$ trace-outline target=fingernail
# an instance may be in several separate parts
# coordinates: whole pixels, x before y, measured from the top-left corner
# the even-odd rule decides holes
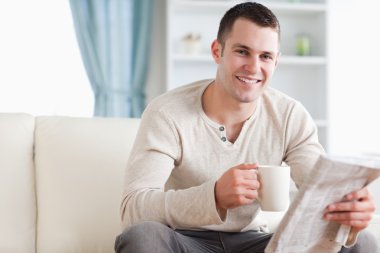
[[[332,211],[336,208],[335,205],[331,204],[333,205],[329,205],[327,209],[330,211]]]

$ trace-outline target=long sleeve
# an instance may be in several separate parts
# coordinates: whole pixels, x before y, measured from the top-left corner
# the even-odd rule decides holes
[[[152,110],[148,108],[144,113],[141,122],[140,128],[130,155],[125,176],[124,191],[121,208],[121,212],[124,228],[139,222],[147,220],[160,222],[169,225],[174,228],[195,228],[208,225],[220,224],[223,222],[220,218],[216,208],[215,202],[214,191],[215,180],[210,180],[199,185],[181,190],[171,190],[165,191],[165,183],[175,168],[177,163],[181,161],[181,141],[177,130],[173,122],[168,116],[161,111],[157,110]]]
[[[229,169],[239,164],[257,162],[264,164],[280,164],[284,159],[292,168],[293,179],[300,185],[320,154],[324,152],[318,141],[316,128],[310,116],[302,106],[287,96],[273,89],[268,89],[259,102],[256,112],[245,122],[237,140],[233,143],[223,142],[221,136],[221,125],[207,117],[202,108],[202,93],[213,80],[204,80],[174,90],[157,98],[149,104],[142,117],[139,130],[127,164],[121,210],[122,221],[125,228],[143,221],[156,221],[178,229],[212,230],[234,232],[265,228],[265,222],[257,218],[259,207],[257,200],[251,204],[229,209],[225,217],[221,218],[216,207],[215,198],[215,182]]]
[[[318,140],[317,128],[311,117],[304,107],[297,102],[294,105],[288,118],[286,130],[285,143],[286,144],[284,161],[292,168],[292,177],[298,187],[299,187],[309,174],[320,155],[326,153]]]
[[[318,141],[317,128],[308,112],[299,104],[295,104],[289,118],[288,123],[287,140],[289,143],[286,153],[285,161],[292,167],[292,175],[293,179],[297,185],[299,187],[309,174],[318,159],[320,155],[324,154],[324,151]],[[357,242],[358,232],[353,232],[351,229],[348,239],[344,246],[347,247],[352,247]]]

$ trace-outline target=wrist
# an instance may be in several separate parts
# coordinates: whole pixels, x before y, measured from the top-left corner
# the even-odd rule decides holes
[[[215,182],[214,191],[214,198],[216,209],[221,219],[222,220],[224,221],[226,217],[227,211],[227,209],[222,207],[220,204],[220,202],[218,200],[217,191],[217,187],[218,181]]]

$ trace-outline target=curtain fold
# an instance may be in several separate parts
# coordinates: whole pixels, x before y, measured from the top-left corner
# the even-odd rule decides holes
[[[94,93],[95,101],[94,116],[113,117],[140,117],[145,105],[145,90],[148,71],[149,52],[153,10],[153,0],[70,0],[70,4],[77,38],[83,61],[86,71]]]
[[[145,106],[145,92],[148,68],[149,55],[145,49],[149,47],[153,13],[151,6],[151,1],[148,0],[134,1],[133,12],[134,10],[133,20],[133,24],[141,24],[139,25],[133,25],[133,34],[137,35],[134,36],[132,42],[133,48],[137,49],[133,52],[132,63],[132,76],[131,83],[133,84],[132,109],[132,115],[141,115]],[[144,15],[146,9],[150,9],[150,15]]]

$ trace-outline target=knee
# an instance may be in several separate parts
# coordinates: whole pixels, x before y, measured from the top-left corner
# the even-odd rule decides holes
[[[115,247],[115,252],[154,252],[154,247],[157,247],[159,243],[170,239],[170,233],[173,231],[167,226],[157,222],[146,221],[131,227],[127,229],[121,234],[116,238]]]
[[[366,231],[362,231],[359,235],[358,240],[355,246],[354,245],[355,251],[353,252],[363,253],[372,252],[376,253],[380,253],[380,248],[378,243],[376,239],[370,232]]]

